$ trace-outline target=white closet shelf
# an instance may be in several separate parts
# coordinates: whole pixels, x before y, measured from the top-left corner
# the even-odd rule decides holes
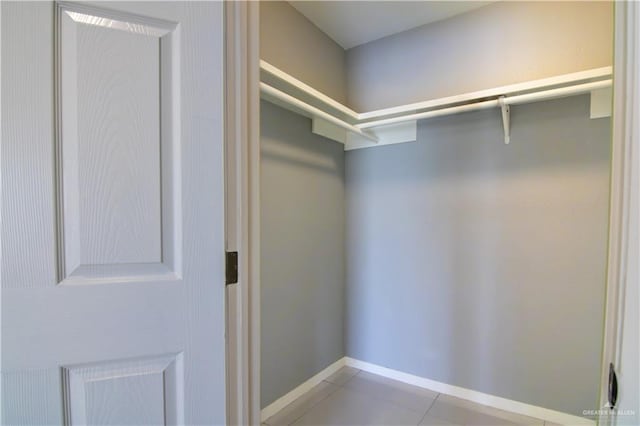
[[[264,99],[293,111],[299,113],[315,120],[319,119],[324,121],[344,130],[364,138],[374,143],[378,143],[378,139],[374,136],[353,125],[330,114],[293,96],[288,94],[261,81],[260,86],[261,94]]]
[[[587,93],[591,93],[591,118],[605,117],[611,115],[611,66],[567,74],[469,93],[361,113],[356,112],[314,88],[266,62],[261,60],[261,94],[264,99],[311,118],[313,132],[345,144],[345,150],[416,141],[417,134],[417,120],[489,108],[500,108],[504,133],[504,143],[510,143],[510,105],[514,105]]]

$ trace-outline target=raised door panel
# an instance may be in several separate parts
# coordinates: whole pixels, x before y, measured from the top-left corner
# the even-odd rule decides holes
[[[57,116],[58,226],[58,283],[79,284],[179,278],[180,218],[179,121],[179,70],[178,29],[175,23],[75,4],[56,3]]]
[[[156,425],[172,425],[184,423],[183,356],[179,354],[148,358],[63,367],[63,400],[65,424],[70,425]]]
[[[121,31],[94,25],[76,24],[77,116],[77,163],[67,165],[78,169],[78,209],[80,245],[79,262],[84,265],[131,263],[161,263],[160,191],[161,187],[160,173],[159,90],[159,45],[157,37]]]

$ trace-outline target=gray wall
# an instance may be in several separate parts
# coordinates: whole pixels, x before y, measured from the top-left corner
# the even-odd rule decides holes
[[[589,96],[576,97],[512,107],[511,145],[504,146],[499,110],[482,111],[419,122],[418,142],[351,151],[346,154],[347,218],[347,356],[443,382],[573,414],[596,407],[602,338],[607,238],[610,131],[610,119],[589,120]]]
[[[285,1],[260,1],[260,58],[266,61],[342,103],[346,103],[346,84],[345,51],[304,16]]]
[[[613,2],[498,2],[467,13],[368,43],[346,51],[348,103],[359,112],[479,90],[593,68],[608,66],[612,64]]]
[[[262,272],[261,276],[262,318],[261,354],[262,360],[262,407],[266,406],[339,359],[344,356],[345,202],[343,145],[312,134],[310,120],[263,101],[261,105],[261,131],[262,155],[261,168]]]

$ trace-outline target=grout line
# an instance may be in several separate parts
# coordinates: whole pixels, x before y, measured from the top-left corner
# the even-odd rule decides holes
[[[359,375],[362,371],[363,370],[357,369],[356,368],[357,372],[356,373],[349,377],[349,379],[345,381],[345,382],[338,386],[343,387],[354,378]]]
[[[388,399],[384,396],[378,395],[374,395],[361,390],[353,389],[346,389],[352,392],[370,399],[382,401],[404,410],[408,410],[419,414],[419,412],[413,408],[407,406],[392,400]],[[349,380],[342,385],[343,386],[347,384],[351,380],[362,373],[368,373],[375,376],[404,384],[404,383],[397,380],[385,377],[375,373],[367,372],[361,369],[358,369],[358,373],[354,374]],[[433,405],[438,397],[439,397],[440,393],[437,393],[436,397],[432,401],[420,420],[421,421],[429,410]],[[381,386],[392,386],[385,383],[380,383]],[[416,387],[418,386],[411,385],[410,386]]]
[[[287,423],[288,426],[292,425],[305,415],[309,413],[313,408],[322,402],[327,399],[339,389],[334,389],[333,389],[323,398],[319,400],[315,403],[310,405],[310,407],[306,410],[299,416],[293,419],[291,422]],[[334,386],[338,388],[340,387],[326,380],[322,380],[320,383],[324,382],[328,384],[333,386],[329,386],[330,389]],[[301,395],[298,399],[302,397],[304,395]],[[310,389],[307,393],[312,391]]]
[[[358,371],[357,372],[349,377],[346,381],[341,384],[335,383],[328,380],[327,381],[328,378],[323,381],[325,381],[339,387],[344,387],[345,384],[350,381],[362,371],[362,370],[355,368],[354,369]],[[339,369],[336,373],[340,371]]]
[[[442,393],[437,393],[436,397],[433,400],[418,423],[418,425],[425,419],[427,415],[430,410],[435,404],[435,403],[441,394]]]

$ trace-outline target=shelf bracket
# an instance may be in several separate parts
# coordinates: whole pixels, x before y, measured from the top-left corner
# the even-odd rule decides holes
[[[505,101],[505,97],[501,96],[498,100],[501,107],[502,118],[504,133],[504,143],[509,145],[510,141],[510,107]]]

